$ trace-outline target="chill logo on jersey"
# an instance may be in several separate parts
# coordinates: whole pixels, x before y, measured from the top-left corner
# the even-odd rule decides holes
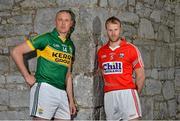
[[[47,46],[43,51],[39,51],[38,54],[40,56],[50,61],[63,65],[68,67],[71,63],[72,55],[73,54],[66,53],[62,51],[56,50],[55,49],[50,47],[51,46]]]
[[[107,62],[103,63],[103,67],[104,73],[105,75],[110,74],[122,74],[123,72],[122,66],[122,62],[116,61],[112,62]]]

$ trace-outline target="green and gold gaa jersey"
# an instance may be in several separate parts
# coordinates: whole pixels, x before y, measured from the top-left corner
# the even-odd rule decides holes
[[[72,58],[74,57],[75,53],[75,48],[73,42],[69,39],[62,41],[64,40],[60,39],[59,35],[56,29],[55,28],[52,32],[43,34],[36,37],[27,41],[28,44],[32,49],[33,50],[37,49],[37,67],[35,76],[38,83],[39,82],[45,82],[57,88],[65,90],[66,86],[65,82],[66,78],[67,70],[68,72],[68,67],[70,67],[72,62]]]

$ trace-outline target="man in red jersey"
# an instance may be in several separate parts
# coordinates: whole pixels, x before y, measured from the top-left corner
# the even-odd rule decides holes
[[[106,116],[107,120],[134,120],[138,119],[142,116],[138,93],[140,94],[142,90],[144,84],[145,76],[144,71],[144,67],[140,52],[136,46],[128,42],[123,38],[120,37],[121,29],[121,23],[119,19],[113,16],[113,17],[108,18],[105,24],[106,29],[109,40],[108,43],[101,47],[98,52],[98,63],[99,67],[102,71],[103,76],[104,80],[104,93],[105,91],[104,100],[104,104]],[[133,70],[135,73],[135,80],[133,80]]]

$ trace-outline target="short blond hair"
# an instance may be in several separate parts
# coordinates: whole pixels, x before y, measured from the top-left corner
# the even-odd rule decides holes
[[[117,17],[113,16],[109,18],[108,18],[105,23],[106,30],[107,28],[107,24],[111,23],[116,24],[118,24],[119,22],[121,28],[121,22]]]

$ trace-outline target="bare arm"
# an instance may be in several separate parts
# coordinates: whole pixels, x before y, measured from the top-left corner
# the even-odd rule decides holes
[[[17,46],[11,51],[11,55],[19,70],[25,79],[25,80],[29,86],[31,86],[35,83],[35,79],[33,75],[29,74],[29,73],[24,63],[23,58],[23,54],[27,53],[33,50],[31,50],[31,49],[26,42],[23,42],[23,43]]]
[[[136,82],[137,90],[139,94],[140,94],[144,85],[145,77],[144,68],[137,68],[139,69],[135,69],[136,79],[135,78]]]
[[[70,67],[68,70],[67,76],[66,79],[67,77],[66,82],[66,86],[67,84],[66,91],[68,96],[70,109],[71,114],[74,115],[76,112],[76,107],[74,101],[73,85],[72,80],[72,76],[70,71],[71,69]]]

